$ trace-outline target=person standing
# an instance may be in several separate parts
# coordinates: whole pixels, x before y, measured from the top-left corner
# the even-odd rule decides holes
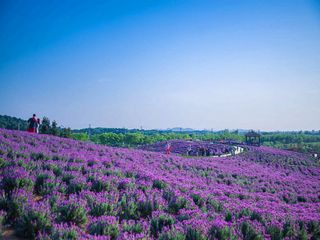
[[[192,152],[192,148],[190,143],[187,150],[187,155],[190,156],[191,156]]]
[[[28,118],[28,123],[29,125],[27,131],[31,133],[35,133],[37,132],[38,122],[39,121],[36,117],[36,114],[33,114],[33,117],[29,119]]]
[[[39,117],[38,119],[37,117],[37,122],[36,133],[39,133],[40,121]]]
[[[170,154],[171,152],[171,144],[169,141],[166,146],[166,154]]]

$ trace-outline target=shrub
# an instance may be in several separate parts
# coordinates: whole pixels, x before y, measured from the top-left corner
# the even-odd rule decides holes
[[[87,189],[88,185],[87,186],[86,178],[82,177],[77,177],[77,178],[70,180],[70,182],[67,189],[67,193],[69,194],[73,194],[78,193],[86,189]]]
[[[73,174],[69,173],[65,173],[62,177],[62,181],[66,183],[67,184],[69,184],[71,180],[75,178],[75,176]]]
[[[244,240],[261,240],[264,238],[259,234],[257,233],[249,223],[245,222],[244,221],[241,225],[241,231],[243,239]]]
[[[117,221],[115,217],[109,216],[104,216],[96,219],[89,225],[88,229],[89,233],[95,235],[100,235],[109,236],[112,238],[110,239],[114,239],[118,236],[119,232],[119,226]]]
[[[1,186],[5,192],[5,193],[9,194],[14,190],[20,189],[31,190],[33,185],[33,181],[31,180],[28,172],[22,167],[10,167],[6,169],[5,169],[1,183]]]
[[[38,161],[45,160],[49,160],[50,158],[43,153],[42,152],[36,153],[35,154],[34,152],[30,154],[30,158],[33,160]]]
[[[118,186],[118,190],[126,190],[132,187],[133,187],[134,183],[132,183],[130,179],[124,178],[126,179],[122,179],[119,183]]]
[[[306,198],[303,196],[297,196],[297,201],[300,202],[307,202]]]
[[[32,199],[32,196],[30,192],[26,192],[26,191],[22,189],[18,189],[18,190],[13,191],[11,196],[7,199],[6,203],[7,217],[6,221],[10,223],[13,223],[18,218],[22,215],[24,207],[29,199]]]
[[[124,223],[122,226],[122,231],[127,232],[135,233],[138,234],[142,232],[143,230],[141,224],[139,223],[132,224]]]
[[[159,189],[162,190],[160,189],[164,189],[168,186],[167,185],[164,181],[160,180],[154,180],[153,182],[153,186],[151,187]]]
[[[227,210],[225,214],[225,221],[230,222],[232,221],[232,212],[231,214],[230,210]]]
[[[282,238],[282,233],[280,228],[276,226],[269,226],[267,229],[267,233],[270,235],[271,239],[272,240],[281,240]]]
[[[191,194],[191,196],[195,204],[200,208],[201,208],[205,205],[205,201],[200,195],[196,194]]]
[[[125,177],[128,178],[134,178],[135,177],[135,173],[130,171],[126,171],[125,173]]]
[[[37,235],[40,232],[47,233],[51,231],[52,226],[51,225],[51,221],[49,208],[43,204],[36,204],[35,206],[29,207],[26,208],[21,216],[17,221],[16,227],[16,231],[17,235],[22,237],[34,239]]]
[[[94,166],[97,162],[94,160],[89,160],[87,165],[90,167]]]
[[[289,238],[294,236],[295,235],[294,232],[294,228],[292,223],[288,221],[284,223],[283,228],[283,232],[282,230],[283,236],[284,237],[289,237]]]
[[[250,220],[253,220],[251,221],[255,220],[260,221],[258,222],[264,223],[264,220],[261,214],[255,211],[253,211],[250,215]]]
[[[229,227],[227,226],[221,228],[217,226],[213,226],[209,231],[209,239],[212,240],[216,239],[221,240],[235,240],[237,239],[236,236],[233,235]]]
[[[135,202],[133,201],[129,201],[126,196],[123,196],[121,199],[120,203],[119,201],[120,208],[119,215],[121,220],[124,219],[128,220],[131,219],[135,220],[139,219],[139,215],[137,209],[138,208]]]
[[[315,221],[311,221],[307,223],[307,231],[310,233],[315,233],[320,234],[320,222]]]
[[[245,208],[241,209],[241,210],[237,215],[237,217],[238,219],[243,217],[244,216],[249,216],[253,213],[252,212],[251,210],[247,208]]]
[[[74,225],[69,226],[68,224],[56,224],[52,233],[50,239],[55,240],[75,240],[79,239],[78,230]]]
[[[223,208],[222,204],[213,199],[209,199],[207,202],[208,205],[214,208],[215,211],[219,213],[220,212],[221,212]]]
[[[189,240],[203,240],[207,239],[205,237],[199,230],[191,228],[189,228],[187,229],[186,238],[184,239]]]
[[[114,215],[116,214],[114,210],[114,206],[110,204],[102,202],[101,203],[97,202],[90,204],[90,210],[89,214],[93,216],[98,217],[104,215],[110,215],[108,216]]]
[[[302,226],[299,232],[298,237],[299,240],[308,240],[308,237],[307,232],[304,226]]]
[[[162,231],[164,227],[166,227],[170,228],[174,223],[174,221],[172,217],[164,215],[160,215],[159,217],[154,218],[151,220],[150,229],[151,233],[154,237],[158,237],[160,232]]]
[[[38,175],[35,182],[34,190],[35,194],[41,195],[42,196],[52,192],[56,186],[57,185],[55,181],[53,176],[47,173],[42,173]]]
[[[58,215],[57,221],[60,222],[73,223],[78,226],[80,226],[86,223],[87,221],[86,211],[83,202],[80,201],[80,199],[73,199],[70,201],[66,201],[61,204],[57,209]]]
[[[139,201],[138,204],[138,210],[140,214],[141,217],[145,218],[149,216],[151,216],[152,213],[156,208],[155,204],[151,201],[149,200],[145,200],[147,201]]]
[[[174,200],[176,197],[173,191],[169,190],[165,190],[163,193],[163,198],[169,202]]]
[[[81,171],[82,170],[82,166],[77,164],[70,164],[65,168],[67,172],[68,171]]]
[[[5,168],[7,166],[8,166],[9,163],[7,162],[2,158],[0,158],[0,169]]]
[[[110,182],[102,179],[95,179],[92,181],[92,185],[91,190],[95,192],[109,191],[111,186]]]
[[[44,165],[43,164],[43,169],[46,170],[50,170],[54,173],[56,177],[60,176],[62,174],[62,170],[61,167],[56,164],[52,163],[48,163]]]
[[[185,235],[177,231],[173,230],[166,232],[161,234],[159,238],[159,240],[185,240]]]
[[[170,201],[168,205],[168,211],[171,213],[176,214],[180,211],[178,210],[185,208],[186,204],[187,204],[187,200],[186,199],[182,197],[177,197],[179,198],[176,198]]]

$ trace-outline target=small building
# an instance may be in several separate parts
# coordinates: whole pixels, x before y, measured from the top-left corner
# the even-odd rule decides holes
[[[253,131],[249,131],[249,132],[245,134],[245,138],[246,144],[251,145],[260,146],[261,144],[261,134],[258,133]]]

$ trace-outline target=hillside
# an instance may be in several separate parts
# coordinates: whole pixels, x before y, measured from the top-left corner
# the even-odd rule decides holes
[[[187,158],[148,151],[109,147],[46,135],[39,135],[0,129],[1,196],[0,203],[0,214],[3,221],[21,237],[47,239],[210,239],[320,239],[320,167],[316,160],[306,155],[267,147],[249,147],[246,152],[233,157],[205,158]]]

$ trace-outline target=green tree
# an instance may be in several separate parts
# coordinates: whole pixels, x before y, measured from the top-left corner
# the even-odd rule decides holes
[[[57,126],[57,122],[54,120],[51,125],[50,134],[57,136],[59,134],[59,130]]]
[[[45,134],[49,134],[50,132],[50,122],[49,118],[45,117],[43,117],[40,127],[40,133]]]

